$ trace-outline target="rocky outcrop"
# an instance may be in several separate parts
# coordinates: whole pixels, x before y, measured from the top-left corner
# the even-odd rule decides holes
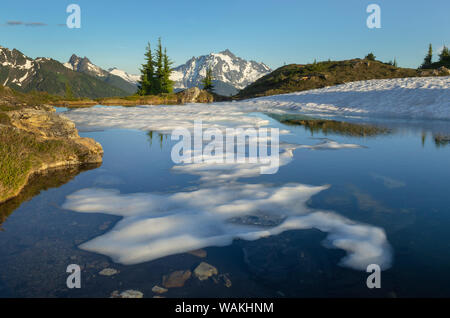
[[[419,74],[421,76],[446,76],[450,75],[450,70],[447,68],[443,66],[436,69],[425,69],[420,71]]]
[[[101,145],[92,139],[80,137],[74,123],[64,116],[55,113],[53,107],[43,106],[18,107],[13,110],[1,112],[1,115],[5,118],[0,125],[0,144],[4,144],[0,164],[3,170],[0,175],[0,203],[10,199],[19,194],[32,175],[40,173],[49,169],[102,162],[103,150]]]
[[[210,93],[204,90],[202,90],[197,87],[193,87],[188,89],[187,89],[178,93],[177,92],[178,103],[182,104],[189,103],[206,103],[213,102],[214,100],[214,96]]]
[[[78,164],[94,163],[98,163],[102,162],[103,150],[101,145],[93,139],[80,137],[74,123],[66,117],[55,113],[53,107],[51,112],[46,109],[40,109],[25,108],[15,111],[6,112],[10,119],[11,125],[21,130],[32,134],[40,140],[61,140],[72,144],[77,150],[77,156],[68,156],[64,160],[56,162],[49,162],[43,165],[39,170],[44,170],[50,167],[66,166]]]

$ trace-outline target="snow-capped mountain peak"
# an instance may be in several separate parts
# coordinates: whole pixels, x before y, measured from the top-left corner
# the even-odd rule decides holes
[[[7,48],[0,47],[0,69],[2,74],[1,79],[0,85],[6,86],[9,85],[15,85],[20,87],[36,73],[36,69],[39,67],[38,62],[26,56],[22,53],[15,49],[11,50]]]
[[[211,53],[207,55],[192,58],[184,64],[174,68],[172,73],[171,78],[175,83],[174,88],[179,90],[201,85],[201,81],[206,74],[207,68],[211,68],[215,84],[215,89],[216,93],[224,95],[232,95],[237,93],[241,89],[252,83],[261,77],[271,72],[271,69],[263,63],[258,63],[254,61],[247,61],[237,56],[227,49],[218,53]]]
[[[111,74],[118,76],[127,81],[134,84],[137,84],[140,79],[140,76],[138,75],[130,74],[122,70],[118,69],[115,67],[108,69],[108,72]]]
[[[120,70],[116,68],[111,68],[107,71],[100,67],[94,64],[86,57],[82,58],[77,56],[78,55],[73,54],[67,63],[64,63],[64,66],[72,70],[77,72],[84,73],[97,78],[111,85],[121,89],[131,94],[135,93],[137,89],[137,81],[139,80],[139,76],[129,74],[124,71]]]
[[[107,76],[107,72],[101,68],[92,63],[91,62],[87,57],[82,58],[77,56],[78,55],[73,54],[67,63],[64,63],[64,66],[74,71],[80,72],[87,73],[93,76],[97,76],[102,77]]]

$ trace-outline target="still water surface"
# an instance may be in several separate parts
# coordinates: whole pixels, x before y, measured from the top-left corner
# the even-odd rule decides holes
[[[103,213],[80,213],[63,208],[68,196],[81,189],[115,189],[122,194],[151,193],[165,195],[193,191],[202,186],[199,176],[175,172],[170,155],[174,142],[166,135],[135,130],[113,129],[80,132],[80,136],[93,138],[102,144],[105,154],[102,166],[51,172],[33,181],[22,196],[0,207],[0,297],[109,297],[114,290],[139,290],[147,297],[153,297],[152,286],[161,284],[163,276],[175,270],[193,270],[202,260],[214,266],[232,281],[230,288],[221,280],[200,281],[192,277],[183,287],[169,289],[165,297],[377,297],[450,296],[450,145],[436,137],[450,133],[450,122],[403,122],[377,121],[375,127],[381,127],[381,132],[360,136],[344,131],[281,123],[266,115],[253,114],[270,121],[271,126],[291,131],[281,139],[288,143],[312,145],[325,138],[344,144],[357,144],[365,147],[356,149],[316,150],[304,148],[295,150],[293,160],[280,168],[277,174],[245,178],[247,184],[269,184],[276,187],[290,183],[329,187],[308,199],[306,207],[316,210],[332,211],[355,222],[381,228],[385,231],[392,253],[392,266],[382,272],[382,289],[370,291],[366,286],[367,273],[339,265],[345,254],[343,250],[324,247],[323,242],[327,234],[316,229],[293,230],[252,241],[237,239],[230,245],[204,247],[208,255],[204,258],[186,253],[176,254],[137,264],[125,265],[115,262],[107,256],[80,249],[81,244],[111,231],[122,217]],[[66,266],[78,263],[82,268],[82,289],[70,290],[66,287]],[[113,276],[102,276],[98,273],[105,268],[116,268],[120,273]]]

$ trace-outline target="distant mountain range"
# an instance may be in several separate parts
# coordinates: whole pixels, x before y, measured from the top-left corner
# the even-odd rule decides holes
[[[258,63],[254,61],[247,61],[238,57],[228,50],[220,52],[192,58],[184,64],[174,68],[170,78],[174,81],[174,88],[175,92],[194,87],[201,87],[201,80],[205,77],[207,67],[211,67],[214,79],[214,91],[218,94],[226,96],[234,95],[247,86],[263,76],[271,72],[271,69],[263,63]],[[111,68],[106,71],[92,63],[87,57],[81,58],[73,54],[68,62],[64,64],[69,69],[95,77],[109,84],[132,94],[136,92],[138,82],[141,76],[131,74],[116,68]]]
[[[215,93],[226,96],[235,95],[239,91],[263,76],[271,72],[271,69],[263,63],[259,63],[254,61],[248,61],[234,55],[229,49],[218,53],[214,53],[197,57],[193,57],[184,64],[174,68],[171,77],[175,83],[174,87],[176,91],[196,86],[201,86],[201,81],[204,77],[208,67],[212,69],[212,74],[214,79]]]
[[[19,91],[26,92],[36,90],[64,96],[66,91],[66,86],[68,83],[75,97],[85,97],[94,98],[114,96],[125,96],[131,94],[126,90],[119,85],[125,85],[123,79],[117,76],[109,76],[103,77],[90,75],[86,72],[73,71],[59,62],[50,58],[39,58],[33,59],[27,56],[15,49],[11,50],[0,46],[0,85],[8,86]]]
[[[7,86],[23,92],[28,92],[34,90],[65,96],[67,84],[75,97],[99,98],[116,96],[120,97],[135,94],[140,76],[131,74],[116,68],[105,70],[94,64],[86,57],[80,57],[74,54],[70,58],[65,64],[50,58],[40,58],[32,59],[15,49],[11,50],[0,46],[0,85]],[[212,69],[214,81],[214,91],[218,94],[226,96],[234,95],[255,81],[271,72],[270,68],[263,63],[258,63],[254,61],[248,61],[236,56],[228,50],[192,58],[184,64],[174,68],[171,77],[174,82],[174,90],[178,91],[193,87],[201,87],[201,80],[205,77],[207,67]]]
[[[113,68],[107,71],[94,64],[86,57],[82,58],[77,56],[78,55],[73,54],[67,63],[63,65],[70,69],[77,72],[86,74],[96,78],[110,85],[118,88],[128,93],[128,95],[134,94],[137,90],[137,80],[139,80],[139,76],[130,75],[124,71],[118,70],[117,68]]]

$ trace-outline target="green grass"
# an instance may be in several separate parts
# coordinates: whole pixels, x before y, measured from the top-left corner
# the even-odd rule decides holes
[[[7,87],[0,86],[0,111],[6,111],[13,110],[17,109],[21,107],[34,106],[39,105],[48,104],[62,99],[62,97],[50,94],[44,92],[32,91],[28,93],[23,93]]]
[[[59,160],[64,160],[69,156],[80,156],[77,146],[73,143],[60,140],[41,140],[34,135],[9,126],[2,125],[0,129],[0,201],[18,192],[25,184],[31,172],[41,167],[44,163],[48,164],[53,163]]]

